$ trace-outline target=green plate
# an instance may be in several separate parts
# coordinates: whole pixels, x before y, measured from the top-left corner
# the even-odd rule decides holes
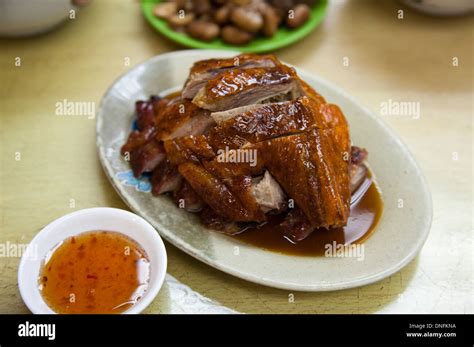
[[[160,0],[141,0],[141,7],[145,17],[154,28],[169,39],[182,45],[187,47],[207,49],[225,49],[238,50],[242,52],[266,52],[275,50],[289,45],[300,40],[311,32],[324,18],[327,6],[327,0],[321,0],[312,8],[312,12],[309,20],[297,29],[288,29],[284,27],[280,27],[276,34],[272,38],[258,37],[247,44],[238,46],[225,43],[220,38],[210,42],[206,42],[195,39],[186,34],[177,32],[171,29],[165,21],[154,16],[153,11],[154,5],[162,1]]]

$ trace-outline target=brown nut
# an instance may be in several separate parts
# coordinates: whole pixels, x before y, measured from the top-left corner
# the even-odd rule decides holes
[[[217,24],[200,20],[197,20],[192,22],[187,26],[186,30],[189,35],[197,39],[205,41],[211,41],[218,36],[220,32],[220,28]]]
[[[197,14],[198,15],[200,15],[208,13],[211,9],[211,5],[210,0],[192,0],[192,6],[193,12]]]
[[[299,4],[288,11],[288,14],[286,18],[286,25],[290,28],[296,28],[300,26],[307,21],[310,15],[311,11],[309,6],[304,4]]]
[[[167,19],[167,20],[170,25],[174,27],[178,27],[187,25],[193,21],[195,17],[196,16],[192,13],[186,12],[183,10],[179,10],[178,13],[168,18]]]
[[[163,3],[158,3],[153,9],[153,15],[159,18],[166,19],[176,14],[176,13],[178,9],[177,4],[173,2],[165,2]]]
[[[229,21],[232,8],[232,5],[228,4],[225,5],[217,9],[214,14],[214,21],[219,24],[223,24]]]
[[[230,16],[231,21],[238,27],[243,30],[248,32],[255,33],[259,31],[263,25],[263,19],[261,14],[256,10],[251,8],[243,7],[238,7],[233,9]]]
[[[235,45],[241,45],[249,42],[253,37],[251,33],[244,31],[236,27],[232,26],[226,26],[222,29],[221,34],[221,36],[223,40],[227,43]]]
[[[262,14],[263,20],[264,22],[262,30],[263,34],[268,37],[272,37],[276,32],[281,21],[281,17],[280,16],[275,8],[269,5],[265,5],[267,6],[262,6],[260,7],[260,11]]]

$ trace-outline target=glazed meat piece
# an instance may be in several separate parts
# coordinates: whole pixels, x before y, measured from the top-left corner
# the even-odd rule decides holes
[[[235,57],[224,59],[212,59],[199,61],[195,63],[191,69],[190,74],[186,82],[182,92],[182,97],[192,99],[197,93],[206,83],[209,80],[213,78],[220,73],[230,69],[238,68],[242,69],[255,68],[267,68],[274,67],[280,64],[276,57],[272,55],[243,54]]]
[[[137,103],[137,122],[141,121],[145,127],[140,131],[132,131],[127,142],[122,148],[122,154],[130,153],[130,163],[135,176],[138,177],[143,173],[152,171],[165,159],[166,153],[162,142],[173,138],[191,135],[198,135],[206,131],[214,122],[207,111],[198,108],[188,100],[178,97],[171,100],[152,98],[149,102]],[[171,183],[167,178],[159,184],[155,184],[154,194],[160,194],[163,190],[167,190],[167,184]],[[154,114],[153,123],[150,119],[152,111]],[[160,181],[155,174],[155,183]],[[163,188],[160,184],[165,184]]]
[[[153,139],[141,146],[134,149],[130,152],[130,163],[135,177],[139,177],[145,172],[151,172],[164,160],[166,155],[163,145],[155,139]]]
[[[167,99],[163,99],[157,96],[152,95],[149,100],[145,101],[140,100],[136,102],[135,106],[135,110],[137,118],[137,127],[139,131],[141,131],[149,127],[157,125],[155,123],[156,112],[160,109],[166,105],[168,101]]]
[[[144,145],[154,139],[156,135],[156,130],[154,126],[150,126],[145,128],[145,129],[141,131],[135,130],[131,132],[126,143],[122,146],[121,151],[122,155],[130,154],[131,151],[135,149]]]
[[[212,111],[221,111],[246,105],[259,103],[266,100],[284,95],[293,98],[300,96],[301,92],[298,79],[295,76],[294,70],[288,67],[282,65],[272,68],[264,68],[234,69],[223,72],[211,79],[201,88],[193,99],[193,103],[202,108]]]
[[[276,137],[302,132],[314,127],[325,128],[328,126],[326,119],[320,111],[320,107],[312,100],[306,97],[302,97],[293,101],[265,104],[259,107],[248,110],[225,121],[210,130],[209,135],[209,142],[215,150],[226,146],[233,148],[244,141],[239,140],[244,138],[246,142],[255,143]],[[237,142],[235,138],[239,139]]]
[[[326,104],[327,103],[324,97],[322,96],[318,93],[310,86],[304,81],[299,78],[298,77],[299,81],[300,87],[302,91],[302,94],[312,99],[318,103],[322,104]]]
[[[156,196],[164,193],[171,192],[175,191],[181,186],[183,178],[179,173],[177,167],[171,164],[168,160],[164,160],[154,169],[151,178],[150,182],[152,187],[152,194]]]
[[[254,215],[256,211],[250,211],[241,202],[235,194],[233,194],[224,182],[204,168],[202,165],[190,162],[182,163],[178,168],[180,173],[186,180],[206,204],[210,206],[216,214],[227,220],[234,221],[253,221],[257,218]]]
[[[208,111],[199,108],[190,101],[177,96],[169,102],[156,113],[156,127],[157,139],[163,141],[179,137],[191,135],[198,135],[203,133],[215,123]]]
[[[167,154],[167,157],[174,166],[189,161],[200,162],[200,160],[205,159],[209,160],[214,158],[215,154],[206,137],[202,135],[195,136],[191,135],[172,139],[174,140],[168,140],[164,142],[164,147]]]
[[[344,159],[327,131],[315,128],[307,132],[295,135],[277,138],[259,143],[259,156],[268,170],[289,196],[303,212],[311,223],[316,227],[322,227],[326,228],[344,226],[347,222],[349,214],[350,200],[348,164]]]
[[[241,176],[250,176],[254,177],[263,175],[264,171],[263,162],[257,159],[254,163],[250,161],[244,161],[234,162],[223,159],[223,154],[219,153],[213,160],[209,161],[203,161],[203,163],[207,169],[217,173],[219,177],[226,179]],[[257,149],[253,148],[251,149],[255,151],[255,156],[259,155]],[[230,149],[228,153],[230,153]]]
[[[253,194],[254,182],[250,174],[251,173],[236,175],[230,172],[229,168],[233,168],[233,165],[229,165],[225,162],[222,162],[215,160],[207,162],[203,162],[204,167],[212,174],[221,180],[240,202],[247,212],[248,218],[247,216],[246,221],[265,221],[266,219],[262,207],[257,200],[255,195]]]

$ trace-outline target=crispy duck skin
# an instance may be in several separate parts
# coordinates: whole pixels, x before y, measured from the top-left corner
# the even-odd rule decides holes
[[[228,171],[232,166],[227,163],[214,160],[213,161],[203,162],[203,166],[216,177],[218,177],[237,198],[245,208],[248,216],[247,221],[254,221],[258,222],[267,220],[264,213],[253,192],[253,182],[251,174],[239,175],[234,175]]]
[[[324,97],[322,96],[318,93],[310,86],[304,81],[299,78],[299,83],[302,90],[302,94],[312,99],[318,103],[325,104],[327,103]]]
[[[328,228],[346,225],[349,216],[350,198],[348,164],[343,157],[325,130],[314,128],[305,133],[277,138],[259,143],[259,158],[264,161],[265,166],[285,191],[303,211],[309,220],[314,226]]]
[[[292,101],[278,103],[264,104],[261,107],[252,109],[223,122],[210,130],[209,135],[209,142],[215,150],[226,147],[235,148],[241,141],[236,142],[234,139],[244,139],[248,142],[255,143],[276,137],[298,133],[305,131],[314,127],[325,128],[334,125],[328,123],[326,118],[320,110],[322,108],[314,101],[305,96]]]
[[[214,211],[218,215],[228,220],[235,221],[255,221],[254,211],[249,211],[238,198],[227,186],[224,182],[204,168],[202,165],[190,162],[182,163],[178,168],[180,173],[197,193]]]
[[[245,219],[246,214],[244,209],[238,200],[230,191],[225,184],[216,177],[210,173],[199,164],[188,162],[181,164],[178,168],[180,173],[203,200],[219,215],[230,220],[234,220]]]
[[[192,99],[196,95],[200,88],[206,84],[207,80],[211,79],[221,72],[231,69],[238,68],[242,69],[253,68],[265,68],[274,67],[280,64],[277,58],[273,55],[240,54],[239,56],[225,59],[212,59],[199,61],[195,63],[191,69],[190,74],[183,88],[182,95],[185,98]]]
[[[251,104],[255,104],[270,98],[289,93],[293,96],[299,96],[300,92],[300,86],[294,70],[286,66],[281,65],[273,68],[263,68],[235,69],[224,71],[208,81],[198,92],[193,99],[193,103],[202,108],[212,111],[220,111]]]
[[[195,136],[191,135],[164,141],[164,147],[169,161],[175,166],[188,161],[199,162],[204,159],[210,160],[216,156],[206,137],[202,135]]]

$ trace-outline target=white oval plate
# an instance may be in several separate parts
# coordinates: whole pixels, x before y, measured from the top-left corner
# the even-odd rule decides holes
[[[384,200],[384,212],[375,232],[364,244],[364,260],[353,257],[339,258],[290,256],[261,249],[209,230],[202,226],[196,216],[177,208],[168,197],[152,197],[147,180],[137,180],[133,178],[128,163],[121,158],[119,151],[129,134],[134,113],[134,104],[137,99],[146,99],[151,95],[177,90],[182,86],[193,62],[203,59],[234,56],[236,52],[205,50],[184,50],[157,56],[133,68],[115,81],[102,99],[97,118],[97,143],[100,160],[109,179],[119,194],[132,210],[150,222],[166,240],[197,259],[229,274],[257,283],[286,290],[319,291],[338,290],[368,284],[389,276],[399,270],[414,258],[426,240],[430,228],[432,217],[431,197],[426,183],[414,159],[404,144],[387,125],[338,88],[320,78],[298,70],[299,75],[329,101],[341,107],[350,124],[353,143],[369,150],[369,162]],[[403,208],[398,207],[399,198],[403,200]]]

